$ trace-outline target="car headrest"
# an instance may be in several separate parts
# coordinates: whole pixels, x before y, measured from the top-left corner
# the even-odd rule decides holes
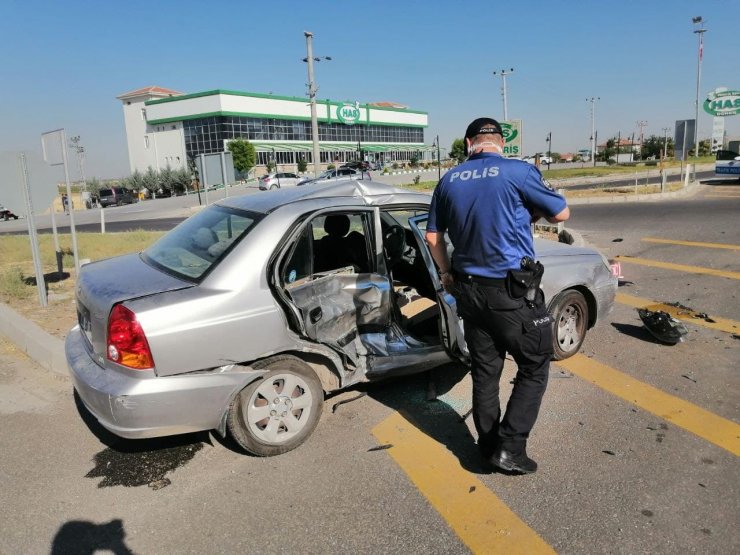
[[[325,232],[330,236],[339,237],[343,237],[348,233],[350,226],[350,220],[348,216],[343,214],[338,215],[330,215],[325,218],[324,227]]]
[[[206,227],[202,227],[197,230],[192,239],[193,244],[197,247],[201,249],[208,249],[212,245],[218,241],[218,239],[214,231]]]

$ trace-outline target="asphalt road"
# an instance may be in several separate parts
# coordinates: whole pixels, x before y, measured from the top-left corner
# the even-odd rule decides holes
[[[402,553],[530,552],[595,553],[736,553],[740,551],[739,434],[740,410],[738,269],[740,186],[702,186],[694,197],[658,203],[586,205],[574,207],[569,227],[622,264],[624,277],[614,312],[590,333],[580,355],[551,367],[550,384],[528,450],[541,466],[535,475],[515,477],[488,473],[477,460],[471,419],[460,420],[470,407],[470,380],[464,369],[452,364],[434,373],[438,400],[427,402],[428,376],[419,376],[346,392],[327,400],[318,430],[304,446],[286,455],[265,460],[240,454],[233,444],[206,433],[140,443],[121,440],[103,432],[76,407],[68,380],[45,372],[0,341],[0,500],[0,553],[65,553],[109,549],[117,553],[286,552],[317,553]],[[633,301],[674,302],[706,314],[699,319],[683,313],[689,333],[685,342],[671,347],[655,342],[640,324]],[[508,364],[502,382],[505,392],[514,373]],[[368,395],[338,406],[365,391]]]

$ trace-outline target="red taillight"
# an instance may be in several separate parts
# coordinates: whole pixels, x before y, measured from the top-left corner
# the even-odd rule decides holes
[[[110,314],[108,324],[107,359],[133,369],[149,369],[154,367],[153,358],[145,334],[134,313],[124,306],[119,304],[114,307]]]

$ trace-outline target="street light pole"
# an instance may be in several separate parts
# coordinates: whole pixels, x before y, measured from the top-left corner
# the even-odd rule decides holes
[[[697,73],[696,91],[695,110],[695,118],[694,141],[695,156],[698,157],[699,153],[698,134],[698,126],[700,86],[701,76],[701,69],[703,54],[703,35],[705,32],[702,16],[692,17],[692,21],[695,26],[699,24],[699,28],[694,30],[693,33],[698,35],[698,50]]]
[[[314,60],[312,42],[314,34],[305,30],[304,35],[306,39],[307,53],[307,57],[303,60],[307,62],[308,70],[308,93],[310,101],[311,128],[312,130],[312,145],[314,168],[314,177],[318,177],[320,170],[319,138],[316,99],[317,87],[314,80],[314,73],[313,64]]]
[[[640,143],[640,151],[639,149],[640,156],[640,160],[642,160],[643,153],[642,152],[643,145],[644,139],[644,128],[647,126],[648,122],[644,120],[637,121],[637,125],[640,129],[640,134],[639,139]]]
[[[514,72],[514,68],[510,68],[509,70],[502,70],[499,72],[494,71],[493,74],[494,76],[498,74],[502,79],[502,86],[503,112],[503,117],[504,121],[508,121],[507,91],[506,82],[506,77]]]
[[[437,147],[437,155],[438,175],[438,181],[442,180],[441,179],[441,165],[440,148],[439,135],[437,135],[435,139],[435,143],[432,145]]]
[[[591,142],[592,140],[591,149],[591,154],[595,167],[596,157],[596,144],[595,121],[595,105],[596,101],[600,100],[600,97],[591,97],[589,100],[587,97],[586,101],[591,103],[591,121],[592,125]]]
[[[664,133],[664,155],[663,153],[664,158],[667,158],[667,143],[668,133],[670,130],[670,128],[666,127],[661,129]]]
[[[552,132],[548,132],[548,135],[546,141],[548,144],[548,169],[551,161],[551,155],[552,151],[551,144],[552,138],[551,140]]]
[[[78,135],[70,138],[70,142],[74,144],[69,146],[74,149],[77,155],[78,167],[79,172],[82,185],[82,191],[86,191],[86,181],[84,173],[84,154],[85,150],[84,147],[79,144],[80,140],[80,136]]]

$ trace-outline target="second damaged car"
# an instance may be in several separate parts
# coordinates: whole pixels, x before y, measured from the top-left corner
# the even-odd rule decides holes
[[[423,236],[431,196],[371,182],[346,180],[276,191],[271,194],[227,198],[193,215],[143,252],[83,265],[77,283],[76,296],[79,324],[66,337],[66,354],[75,388],[84,404],[106,429],[126,438],[143,438],[214,429],[223,435],[230,433],[239,445],[252,454],[270,457],[294,449],[309,437],[320,418],[325,394],[362,382],[427,370],[453,359],[468,360],[463,333],[454,298],[443,289]],[[612,309],[617,283],[605,258],[596,251],[547,241],[537,241],[537,256],[547,268],[542,286],[555,321],[555,358],[564,358],[578,351],[588,329]]]

